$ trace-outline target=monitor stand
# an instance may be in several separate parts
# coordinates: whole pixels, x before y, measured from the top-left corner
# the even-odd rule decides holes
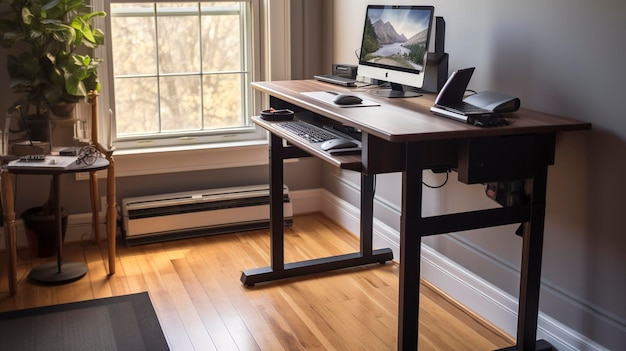
[[[417,97],[423,95],[413,91],[405,91],[402,84],[390,83],[392,89],[387,89],[373,90],[371,93],[381,97],[394,98],[402,98]]]

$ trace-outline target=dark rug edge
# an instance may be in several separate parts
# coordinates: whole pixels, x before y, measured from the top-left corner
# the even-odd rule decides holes
[[[57,313],[71,310],[94,307],[100,307],[115,303],[129,302],[133,307],[136,316],[139,323],[143,338],[148,350],[170,350],[166,339],[150,298],[148,292],[143,292],[95,299],[75,302],[10,311],[0,312],[0,319],[22,318],[36,316],[51,313]]]

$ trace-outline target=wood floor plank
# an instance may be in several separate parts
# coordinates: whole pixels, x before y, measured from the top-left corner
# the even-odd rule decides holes
[[[325,320],[322,315],[315,310],[318,308],[317,302],[309,298],[309,296],[296,286],[291,285],[279,290],[285,300],[299,316],[304,324],[301,328],[307,328],[319,340],[322,345],[324,350],[348,350],[350,349],[345,337],[340,336]]]
[[[89,273],[86,279],[90,282],[93,298],[102,298],[112,296],[113,292],[107,277],[108,272],[105,266],[106,261],[108,265],[108,260],[105,259],[106,256],[102,256],[102,252],[99,246],[94,245],[90,245],[83,248]]]
[[[153,304],[162,326],[164,330],[174,330],[178,332],[174,333],[165,333],[172,350],[194,350],[194,344],[189,335],[185,326],[185,322],[182,318],[177,307],[176,301],[183,298],[182,296],[172,296],[166,285],[174,283],[167,280],[171,275],[163,263],[163,259],[158,256],[158,246],[161,244],[152,244],[145,247],[146,254],[141,256],[138,261],[140,270],[142,275],[145,279],[147,289],[152,299]]]
[[[218,256],[222,264],[209,266],[213,273],[221,277],[222,284],[220,286],[227,297],[229,302],[241,317],[260,349],[267,350],[281,349],[282,348],[278,335],[283,331],[279,330],[273,330],[267,327],[267,321],[261,312],[254,307],[253,302],[261,292],[244,288],[238,289],[232,287],[242,284],[239,281],[240,270],[235,267],[240,267],[244,261],[241,254],[231,254],[240,252],[239,240],[235,241],[233,240],[227,245],[215,247]]]
[[[269,230],[258,230],[239,233],[210,236],[129,247],[119,244],[116,259],[116,274],[108,276],[108,255],[106,245],[65,244],[64,257],[86,263],[89,270],[86,277],[74,283],[56,286],[38,284],[27,280],[30,269],[55,258],[30,258],[25,250],[20,249],[18,295],[9,296],[5,257],[0,262],[0,311],[19,309],[148,291],[171,350],[240,350],[245,351],[304,350],[311,351],[338,350],[395,350],[397,334],[398,265],[394,263],[378,264],[257,285],[250,288],[244,287],[239,280],[242,270],[270,265]],[[422,282],[420,290],[420,350],[491,350],[513,345],[512,339],[426,282]],[[285,256],[289,262],[359,251],[359,240],[341,227],[319,214],[295,216],[293,226],[285,229]]]
[[[229,334],[223,337],[230,337],[239,350],[260,350],[252,334],[246,325],[244,321],[228,298],[228,289],[223,289],[224,286],[230,286],[223,283],[223,274],[215,274],[222,271],[211,269],[211,266],[219,266],[223,263],[217,256],[215,250],[206,250],[211,243],[207,246],[199,247],[192,251],[188,257],[191,266],[195,269],[204,290],[209,297]],[[221,350],[229,350],[227,348]]]
[[[193,268],[186,259],[177,259],[172,261],[176,270],[181,278],[185,283],[185,288],[191,300],[200,320],[199,325],[207,331],[211,340],[212,345],[206,349],[226,350],[227,349],[236,349],[236,345],[232,339],[209,295],[207,294],[195,273]]]

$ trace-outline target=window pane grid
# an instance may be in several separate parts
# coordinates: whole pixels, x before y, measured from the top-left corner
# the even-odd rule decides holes
[[[250,94],[249,90],[250,72],[248,66],[250,49],[246,3],[194,2],[179,3],[173,2],[129,3],[111,3],[111,11],[113,58],[113,78],[115,87],[116,139],[138,139],[193,134],[233,133],[237,130],[250,132],[249,110]],[[144,36],[139,38],[135,35],[140,28]]]
[[[238,16],[241,14],[241,10],[239,6],[205,7],[200,3],[200,7],[170,8],[155,7],[156,3],[150,4],[146,4],[134,3],[130,4],[116,3],[114,7],[112,5],[110,16],[113,17],[139,17],[170,16],[175,16],[179,17],[186,16],[211,15],[233,15]]]

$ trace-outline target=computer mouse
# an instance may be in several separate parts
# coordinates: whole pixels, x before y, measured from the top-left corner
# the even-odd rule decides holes
[[[342,105],[354,105],[359,104],[363,101],[360,97],[353,95],[343,93],[345,94],[338,94],[333,100],[335,104]]]
[[[320,149],[327,151],[329,150],[340,149],[356,147],[359,145],[352,140],[340,138],[335,138],[337,139],[331,139],[324,142],[320,145]]]

